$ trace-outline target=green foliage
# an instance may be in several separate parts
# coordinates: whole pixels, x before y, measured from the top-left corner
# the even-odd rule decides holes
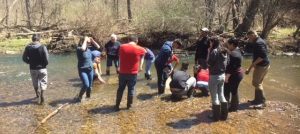
[[[297,29],[294,27],[289,27],[285,28],[278,28],[272,31],[270,35],[269,34],[269,39],[272,40],[277,40],[284,39],[288,37],[291,37],[295,31]]]
[[[27,44],[29,44],[31,41],[31,39],[23,38],[19,39],[15,38],[11,39],[7,39],[3,40],[0,41],[0,51],[7,51],[5,50],[12,51],[19,51],[17,52],[23,51],[23,50]],[[46,42],[46,40],[42,40],[42,44],[45,44]]]

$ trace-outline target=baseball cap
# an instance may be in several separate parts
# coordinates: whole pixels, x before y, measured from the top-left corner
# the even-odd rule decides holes
[[[201,29],[201,31],[208,32],[209,30],[209,29],[205,27]]]

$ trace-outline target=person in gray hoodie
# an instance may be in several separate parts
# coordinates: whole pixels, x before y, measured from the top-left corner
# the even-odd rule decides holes
[[[22,57],[24,62],[30,65],[30,72],[33,85],[36,94],[36,98],[38,98],[38,102],[39,104],[43,104],[44,103],[44,99],[43,92],[46,90],[47,86],[47,76],[48,78],[46,66],[48,65],[48,53],[47,48],[40,43],[40,35],[36,34],[35,33],[32,37],[32,43],[28,44],[26,47]],[[40,88],[40,92],[39,90]]]
[[[212,108],[213,112],[212,116],[209,116],[215,121],[221,120],[225,120],[227,119],[228,111],[228,104],[224,96],[224,89],[225,73],[225,69],[227,61],[227,55],[226,50],[222,47],[220,46],[220,42],[218,38],[213,36],[210,40],[210,44],[208,62],[210,78],[209,81],[209,89],[211,94],[212,104]]]

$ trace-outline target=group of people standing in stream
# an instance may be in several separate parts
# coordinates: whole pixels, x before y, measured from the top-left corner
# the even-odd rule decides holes
[[[212,113],[209,117],[215,121],[222,120],[226,120],[229,112],[238,110],[239,104],[238,88],[244,74],[249,74],[254,68],[252,84],[255,88],[255,94],[254,99],[248,102],[257,107],[262,108],[266,106],[266,101],[263,88],[263,81],[270,67],[270,63],[267,54],[267,45],[265,41],[257,35],[255,31],[246,32],[248,41],[253,47],[253,57],[252,64],[244,71],[242,67],[243,56],[239,47],[240,39],[234,38],[226,39],[216,36],[210,36],[210,32],[208,28],[202,28],[200,37],[196,44],[195,62],[193,74],[188,73],[189,65],[189,61],[182,61],[181,69],[177,69],[180,59],[173,51],[184,47],[180,39],[165,42],[156,56],[151,49],[139,46],[139,42],[137,37],[132,35],[128,37],[128,41],[122,44],[118,40],[117,35],[112,34],[110,41],[105,44],[104,48],[99,45],[91,36],[83,36],[79,42],[76,50],[78,62],[77,66],[79,76],[82,82],[82,87],[75,99],[76,102],[81,102],[84,94],[90,99],[91,96],[93,81],[96,80],[104,84],[105,80],[101,77],[102,73],[101,68],[101,60],[106,57],[106,75],[111,75],[110,67],[114,64],[118,78],[118,87],[116,97],[115,110],[119,111],[124,89],[128,86],[127,105],[127,109],[131,108],[133,103],[135,92],[135,86],[137,82],[137,74],[142,71],[144,62],[146,63],[145,68],[145,78],[152,81],[151,67],[154,62],[157,75],[157,87],[159,96],[165,94],[166,82],[169,77],[171,80],[169,84],[172,99],[180,98],[183,96],[191,97],[195,94],[196,89],[200,89],[205,96],[211,96],[212,109]],[[37,97],[40,104],[44,103],[44,92],[47,88],[47,77],[48,53],[47,48],[40,43],[41,35],[32,35],[32,43],[27,45],[23,54],[23,61],[30,65],[30,72],[33,85]]]

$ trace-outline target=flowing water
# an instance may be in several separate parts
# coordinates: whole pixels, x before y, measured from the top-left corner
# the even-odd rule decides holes
[[[103,77],[107,82],[107,84],[100,84],[95,82],[92,94],[92,99],[88,100],[84,100],[81,104],[76,104],[72,103],[74,98],[80,89],[81,81],[79,80],[76,66],[77,60],[75,54],[64,54],[60,55],[50,55],[50,60],[48,68],[49,80],[48,88],[45,95],[46,99],[46,105],[36,105],[35,94],[31,82],[28,65],[22,62],[21,55],[2,55],[0,59],[0,133],[182,133],[194,133],[198,132],[207,133],[223,133],[224,129],[229,133],[255,133],[264,132],[264,127],[268,128],[268,125],[257,128],[257,125],[274,122],[267,119],[259,121],[255,114],[246,111],[244,116],[243,112],[238,112],[232,115],[229,121],[225,123],[213,123],[206,117],[210,112],[210,97],[205,97],[197,96],[192,99],[184,99],[175,103],[169,99],[170,93],[168,89],[166,95],[162,96],[157,96],[155,70],[153,65],[152,73],[155,80],[149,81],[144,80],[143,72],[139,74],[136,89],[136,98],[134,101],[134,108],[131,110],[124,110],[126,105],[126,96],[127,92],[124,92],[123,99],[120,112],[114,112],[113,107],[115,100],[116,91],[118,87],[118,79],[114,68],[111,68],[112,75]],[[291,104],[300,105],[300,57],[271,57],[271,68],[264,82],[264,86],[267,100],[271,101],[290,102],[285,104]],[[246,75],[240,86],[240,97],[242,102],[253,98],[254,93],[254,89],[251,85],[251,75]],[[38,123],[51,112],[61,105],[69,102],[71,104],[63,108],[59,113],[42,125]],[[300,128],[294,124],[299,123],[299,118],[296,116],[296,122],[288,123],[286,127],[292,128],[289,132],[299,132]],[[251,60],[246,58],[243,65],[247,66],[250,64]],[[276,129],[276,123],[273,131],[278,132],[284,132],[284,130]],[[103,61],[102,67],[102,71],[105,72],[105,61]],[[237,123],[243,127],[236,128]],[[248,119],[247,121],[243,121],[238,118]],[[271,106],[277,106],[277,104],[270,103]],[[296,115],[299,116],[299,108]],[[278,121],[290,121],[284,119]]]

